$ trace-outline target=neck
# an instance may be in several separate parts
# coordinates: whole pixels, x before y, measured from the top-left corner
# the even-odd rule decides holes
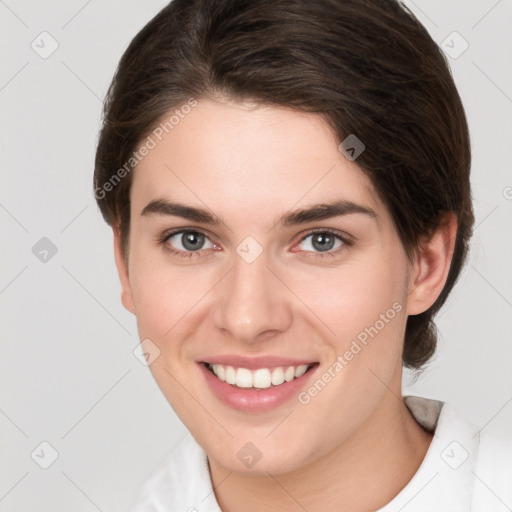
[[[388,390],[377,408],[363,425],[347,440],[340,444],[327,455],[290,473],[277,475],[249,476],[229,471],[221,467],[215,461],[210,460],[210,469],[218,503],[224,512],[245,511],[292,512],[302,508],[311,512],[348,510],[355,512],[379,509],[389,502],[402,490],[415,474],[424,458],[432,439],[432,434],[424,430],[416,421],[398,394]]]

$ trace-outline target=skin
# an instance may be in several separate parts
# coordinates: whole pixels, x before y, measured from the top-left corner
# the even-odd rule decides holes
[[[130,238],[124,255],[118,229],[114,228],[115,251],[124,306],[137,317],[140,339],[149,338],[162,352],[149,368],[166,398],[208,456],[216,497],[223,511],[282,510],[330,511],[344,509],[354,511],[375,510],[390,501],[409,482],[423,460],[433,435],[419,427],[401,399],[402,351],[407,316],[423,312],[431,306],[444,286],[453,252],[456,230],[456,218],[448,213],[433,236],[423,242],[413,261],[409,261],[387,210],[361,169],[342,155],[333,132],[320,116],[277,107],[265,107],[218,98],[200,101],[138,165],[132,178]],[[396,302],[403,308],[306,406],[293,399],[275,409],[262,413],[237,411],[220,402],[206,384],[196,362],[216,354],[292,356],[318,362],[314,381],[334,363],[363,329],[374,324]],[[274,220],[290,211],[343,198],[375,211],[376,217],[355,213],[285,228]],[[224,220],[224,225],[214,226],[169,215],[140,213],[153,199],[164,199],[206,209]],[[188,258],[170,254],[166,247],[184,250],[177,237],[160,244],[158,239],[171,228],[195,229],[208,235],[204,248]],[[351,236],[352,245],[339,244],[328,256],[314,248],[307,235],[316,228],[336,230]],[[236,253],[236,248],[248,235],[254,238],[264,251],[250,264]],[[255,445],[263,456],[251,469],[244,466],[236,454],[248,441]]]

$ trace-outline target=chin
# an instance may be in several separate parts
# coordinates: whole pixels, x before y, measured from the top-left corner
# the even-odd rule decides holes
[[[208,442],[203,445],[208,456],[225,469],[249,476],[263,476],[285,474],[298,470],[314,460],[314,452],[308,447],[309,453],[305,453],[304,439],[292,441],[288,435],[287,441],[281,439],[269,440],[263,435],[257,439],[253,435],[238,436],[222,446]]]

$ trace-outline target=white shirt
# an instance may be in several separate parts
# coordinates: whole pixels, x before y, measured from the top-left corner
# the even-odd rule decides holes
[[[512,512],[512,442],[492,438],[458,416],[449,405],[439,401],[418,397],[408,396],[403,399],[418,423],[435,434],[424,459],[415,475],[396,497],[377,512]],[[190,434],[159,464],[145,483],[131,512],[221,512],[213,491],[206,454]]]

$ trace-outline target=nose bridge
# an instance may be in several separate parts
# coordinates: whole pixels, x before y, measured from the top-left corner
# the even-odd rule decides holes
[[[249,343],[257,340],[258,336],[263,333],[272,331],[276,332],[286,330],[290,324],[292,316],[291,305],[285,291],[279,284],[276,277],[268,267],[269,263],[265,253],[261,253],[256,257],[247,258],[243,251],[244,247],[242,243],[234,257],[232,270],[226,277],[223,287],[217,313],[217,327],[229,331],[234,338],[238,341]],[[249,252],[254,249],[249,247]]]

